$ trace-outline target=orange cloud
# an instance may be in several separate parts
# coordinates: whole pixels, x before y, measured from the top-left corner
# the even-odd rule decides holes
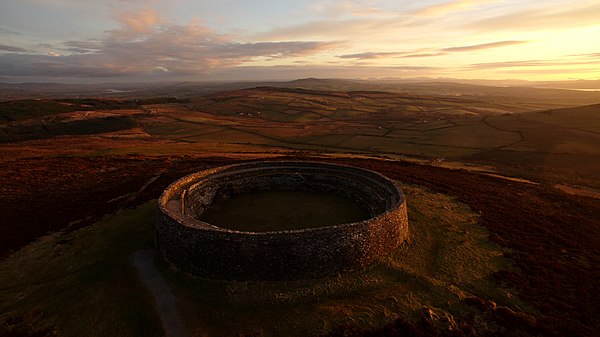
[[[512,30],[516,31],[531,30],[535,29],[540,30],[559,30],[571,27],[597,25],[600,17],[600,3],[596,2],[588,2],[584,1],[583,3],[574,3],[569,6],[549,6],[545,8],[530,9],[514,12],[501,14],[496,16],[484,18],[466,23],[464,27],[480,31]]]
[[[132,31],[140,33],[146,33],[152,31],[157,25],[166,21],[160,15],[157,11],[151,9],[147,9],[134,14],[130,13],[123,13],[118,16],[119,22],[125,27]]]
[[[443,48],[438,50],[421,50],[406,52],[368,52],[349,54],[338,56],[339,58],[350,59],[359,59],[363,60],[368,59],[393,58],[408,58],[431,57],[446,55],[449,52],[464,52],[482,50],[526,43],[528,41],[497,41],[495,42],[465,46],[459,46]]]
[[[466,46],[450,47],[442,49],[442,51],[452,52],[465,51],[471,51],[495,48],[508,46],[520,44],[527,43],[527,41],[498,41],[496,42],[488,43],[473,45]]]
[[[451,13],[460,11],[486,3],[492,2],[492,0],[455,0],[447,2],[430,6],[420,9],[412,14],[418,15],[429,16],[441,16],[451,14]]]

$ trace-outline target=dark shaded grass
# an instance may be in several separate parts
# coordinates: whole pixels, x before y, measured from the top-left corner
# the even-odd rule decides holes
[[[157,160],[153,159],[113,157],[60,157],[56,158],[39,158],[0,162],[0,240],[0,257],[20,248],[46,233],[66,229],[76,229],[95,223],[103,214],[111,214],[123,208],[134,206],[157,197],[167,185],[184,175],[207,167],[210,160],[201,162],[175,158]],[[142,186],[158,175],[158,179],[141,191]]]
[[[41,117],[56,114],[76,111],[107,110],[134,108],[136,107],[135,102],[131,101],[92,99],[65,99],[49,100],[26,99],[19,100],[0,102],[0,121],[8,122]]]
[[[0,143],[6,143],[29,140],[45,139],[63,135],[92,135],[96,134],[130,129],[138,126],[138,122],[133,118],[126,116],[111,116],[109,117],[88,119],[65,122],[50,122],[27,125],[9,126],[0,130]]]
[[[0,336],[159,336],[163,334],[150,294],[146,292],[130,262],[130,256],[136,249],[153,247],[153,222],[156,209],[155,203],[150,203],[108,218],[90,227],[69,233],[60,232],[44,238],[26,247],[2,263],[0,294]]]

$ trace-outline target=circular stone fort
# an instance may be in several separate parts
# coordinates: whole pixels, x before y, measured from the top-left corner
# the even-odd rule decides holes
[[[156,224],[158,248],[166,261],[177,269],[192,275],[211,278],[242,280],[274,280],[320,278],[363,268],[396,249],[408,236],[408,225],[406,203],[403,194],[394,182],[376,172],[349,166],[303,161],[266,161],[244,163],[205,170],[185,177],[171,184],[160,197]]]

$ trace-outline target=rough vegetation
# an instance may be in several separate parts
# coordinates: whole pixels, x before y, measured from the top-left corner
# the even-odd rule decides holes
[[[443,194],[435,197],[419,187],[408,187],[409,215],[417,226],[440,222],[439,212],[466,214],[444,225],[441,232],[416,233],[410,248],[427,260],[437,256],[440,264],[419,263],[409,249],[400,251],[397,257],[370,271],[366,289],[363,285],[341,285],[336,281],[327,281],[321,285],[336,299],[328,306],[329,310],[346,312],[352,319],[320,327],[313,325],[310,331],[331,331],[336,335],[388,335],[392,332],[408,331],[418,335],[468,335],[478,331],[499,335],[557,335],[590,336],[598,329],[597,307],[598,265],[599,252],[595,242],[600,238],[594,217],[600,210],[600,205],[593,199],[568,195],[546,186],[515,182],[460,170],[452,170],[414,164],[375,160],[343,159],[335,162],[358,165],[379,171],[402,182],[423,186]],[[21,222],[4,233],[20,233],[20,239],[11,244],[16,248],[49,230],[59,230],[79,218],[91,220],[127,205],[131,206],[155,197],[174,178],[206,166],[230,161],[224,159],[162,158],[93,158],[32,159],[22,166],[11,163],[8,174],[22,174],[21,185],[31,185],[39,195],[49,195],[36,203],[20,204],[17,200],[37,200],[26,194],[3,194],[2,205],[21,204]],[[514,262],[514,266],[493,263],[480,281],[470,284],[478,277],[468,276],[474,266],[485,265],[471,260],[462,261],[464,266],[442,267],[456,261],[443,254],[444,249],[463,247],[470,249],[464,235],[474,235],[480,228],[473,220],[489,229],[490,239],[509,250],[497,252]],[[358,303],[365,305],[366,298],[353,298],[354,304],[334,306],[338,300],[351,293],[372,297],[371,286],[380,285],[382,277],[402,289],[384,286],[385,292],[393,292],[413,304],[411,317],[394,317],[389,308],[375,315],[355,316],[350,308],[362,308]],[[248,291],[249,284],[238,283],[228,285],[211,285],[231,295],[229,299],[235,303],[247,301],[247,310],[236,311],[240,306],[233,306],[236,317],[250,317],[257,309],[252,303],[269,301],[292,303],[295,311],[305,313],[296,303],[306,297],[275,292],[271,286],[256,284]],[[232,307],[216,305],[210,298],[199,298],[197,303],[181,304],[192,311],[205,305],[227,322],[231,322]],[[171,284],[191,296],[207,293],[204,285],[201,292],[183,281]],[[424,302],[412,302],[408,295],[418,290],[419,294],[435,297]],[[456,206],[442,195],[454,196],[474,211],[474,215],[463,206]],[[46,219],[58,219],[43,230],[36,229]],[[427,269],[422,276],[406,262]],[[23,305],[17,315],[24,315],[34,307]],[[99,174],[98,170],[109,169],[114,174]],[[117,204],[100,201],[120,198]],[[463,222],[473,227],[454,227]],[[276,305],[269,310],[281,311],[281,307]],[[19,219],[18,213],[9,213],[12,218]],[[416,286],[427,279],[428,286]],[[489,234],[483,232],[478,240],[484,239]],[[488,243],[471,247],[491,247]],[[11,209],[3,205],[2,214]],[[323,307],[316,315],[324,315]],[[44,205],[49,199],[57,202]],[[241,292],[251,297],[237,296]],[[110,183],[112,190],[104,189]],[[266,291],[268,296],[258,295]]]

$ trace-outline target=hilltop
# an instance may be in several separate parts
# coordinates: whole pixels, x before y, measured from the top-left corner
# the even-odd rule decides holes
[[[439,336],[502,335],[590,335],[597,330],[598,276],[597,220],[600,179],[600,105],[593,93],[543,89],[526,90],[441,83],[405,83],[392,89],[351,81],[305,79],[283,84],[274,83],[201,85],[186,83],[174,84],[165,93],[158,87],[134,93],[113,92],[107,97],[47,97],[0,102],[0,234],[2,283],[7,285],[0,290],[0,335],[79,336],[93,324],[99,336],[164,335],[152,301],[131,265],[131,255],[138,250],[153,251],[155,200],[166,186],[178,178],[204,168],[257,159],[309,159],[364,167],[392,178],[402,186],[407,197],[411,238],[401,249],[364,271],[327,279],[282,283],[238,282],[187,279],[156,260],[157,268],[177,297],[183,319],[194,333],[275,336],[279,335],[380,336],[389,333]]]

